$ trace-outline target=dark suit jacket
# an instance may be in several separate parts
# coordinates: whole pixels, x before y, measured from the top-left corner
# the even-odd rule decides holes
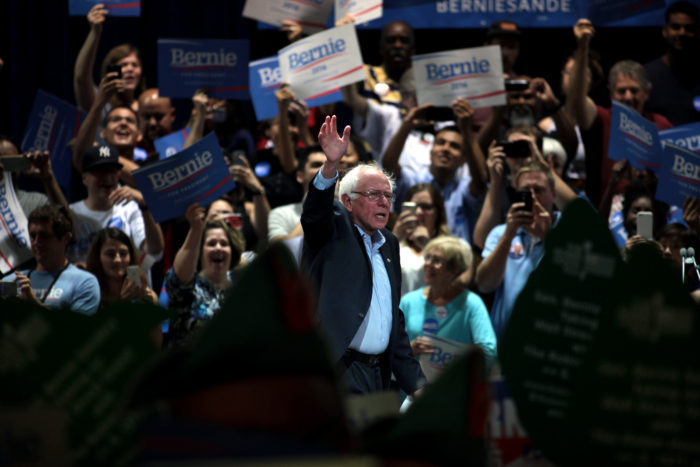
[[[331,341],[332,355],[335,361],[339,361],[359,328],[369,308],[372,290],[372,276],[371,265],[361,237],[345,208],[334,199],[334,189],[320,190],[314,187],[312,182],[303,206],[301,221],[304,232],[304,242],[302,261],[318,291],[319,297],[318,309],[321,326]],[[409,394],[413,393],[423,379],[419,364],[412,355],[402,313],[398,306],[400,301],[401,272],[398,241],[392,233],[383,228],[382,233],[387,240],[380,249],[390,281],[392,292],[392,327],[388,351],[390,368],[402,389]],[[383,374],[385,388],[389,385],[390,371]]]

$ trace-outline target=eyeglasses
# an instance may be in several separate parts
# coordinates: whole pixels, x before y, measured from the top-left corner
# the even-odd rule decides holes
[[[432,254],[428,254],[424,256],[424,261],[427,265],[427,263],[431,263],[436,267],[441,267],[445,265],[445,259],[442,258],[438,256],[430,255]]]
[[[359,191],[352,191],[351,193],[355,194],[359,194],[364,196],[370,201],[374,202],[378,200],[382,195],[388,202],[392,202],[395,199],[396,195],[390,192],[372,191],[361,192]]]
[[[430,211],[434,209],[435,207],[435,205],[430,203],[416,203],[417,208],[419,208],[423,211]]]
[[[132,118],[133,117],[119,116],[111,116],[107,118],[107,122],[110,123],[119,123],[123,120],[124,121],[128,124],[136,125],[136,119]]]

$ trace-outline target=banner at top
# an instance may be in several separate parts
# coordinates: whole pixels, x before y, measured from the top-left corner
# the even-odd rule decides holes
[[[158,84],[160,95],[175,98],[191,98],[198,89],[205,89],[210,97],[229,99],[248,99],[248,79],[249,41],[245,40],[181,39],[158,39]]]
[[[453,101],[459,97],[467,97],[474,108],[499,105],[505,105],[506,97],[502,66],[502,61],[499,46],[486,46],[413,56],[412,60],[418,105],[429,103],[438,106],[451,106]]]
[[[515,21],[521,28],[571,28],[579,18],[597,17],[594,26],[623,27],[662,26],[664,22],[664,11],[674,0],[596,0],[596,4],[591,0],[402,0],[391,2],[384,2],[382,17],[369,22],[367,28],[380,28],[392,21],[401,20],[408,22],[416,29],[455,28],[488,28],[494,21],[505,20]],[[658,7],[658,3],[664,3],[663,9]]]
[[[298,41],[284,48],[278,52],[280,68],[283,82],[287,82],[299,99],[315,99],[338,91],[342,86],[364,80],[366,75],[363,66],[363,62],[355,29],[352,23],[338,27],[329,29]]]
[[[333,6],[335,0],[288,0],[284,1],[274,0],[247,0],[243,10],[243,16],[277,26],[281,26],[283,21],[291,19],[297,21],[300,25],[305,33],[312,34],[320,31],[326,28]]]
[[[139,17],[141,13],[141,1],[125,0],[69,0],[69,16],[82,16],[87,15],[94,5],[101,4],[109,11],[109,16],[135,17]]]

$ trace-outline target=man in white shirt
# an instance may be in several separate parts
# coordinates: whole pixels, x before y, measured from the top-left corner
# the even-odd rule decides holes
[[[152,256],[157,260],[163,250],[163,233],[150,212],[141,193],[134,188],[118,185],[119,170],[123,167],[118,161],[119,154],[116,149],[108,145],[93,146],[85,152],[82,159],[82,178],[88,192],[87,199],[69,205],[76,218],[77,239],[75,244],[69,250],[69,258],[76,263],[85,261],[89,245],[94,235],[101,229],[107,227],[119,228],[129,235],[137,248],[143,252]]]

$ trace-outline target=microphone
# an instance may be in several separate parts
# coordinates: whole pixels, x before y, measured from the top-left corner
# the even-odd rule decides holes
[[[688,258],[686,258],[687,254],[687,249],[683,247],[684,248],[680,248],[679,252],[682,260],[682,283],[685,284],[685,274],[686,264],[690,263]]]

